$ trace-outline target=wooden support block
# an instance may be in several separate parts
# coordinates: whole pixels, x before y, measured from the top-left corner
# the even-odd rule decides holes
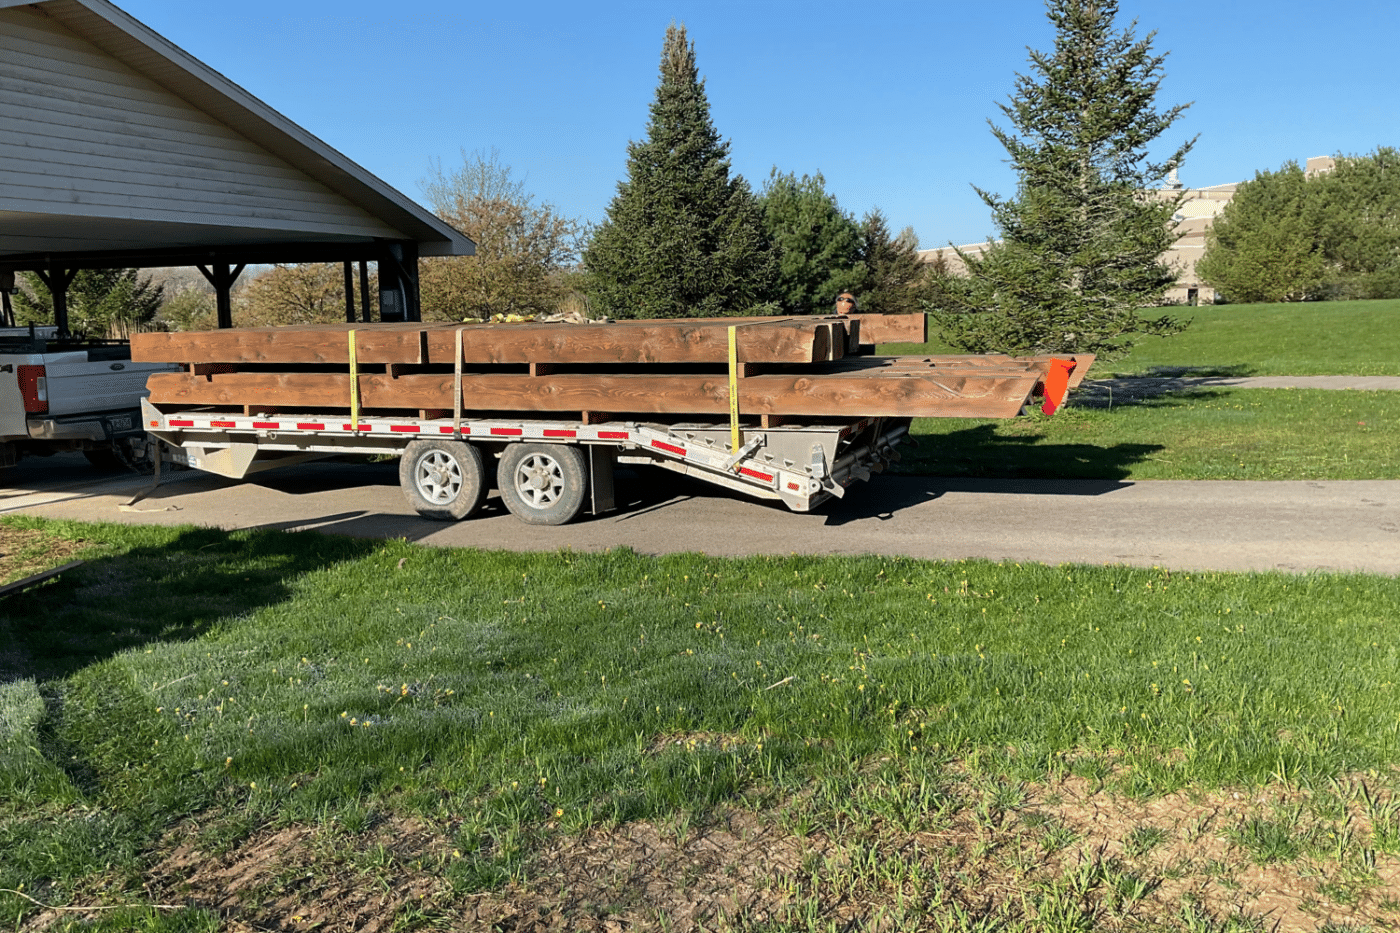
[[[829,323],[820,322],[813,325],[812,338],[813,336],[812,357],[813,362],[824,362],[832,359],[832,329]],[[741,359],[747,362],[759,362],[763,360],[756,356],[752,348],[746,348],[748,353],[741,349]]]
[[[861,329],[861,342],[868,344],[891,343],[927,343],[927,316],[921,312],[912,314],[853,314],[848,317],[860,323]]]

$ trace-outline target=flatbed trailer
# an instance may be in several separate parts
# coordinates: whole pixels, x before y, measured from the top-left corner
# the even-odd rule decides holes
[[[168,448],[163,459],[227,477],[240,478],[266,469],[340,455],[400,456],[400,488],[419,515],[436,520],[464,520],[477,512],[494,484],[508,510],[527,524],[563,525],[585,511],[597,514],[615,509],[613,465],[653,465],[761,499],[780,501],[791,510],[805,513],[900,458],[896,448],[908,435],[910,418],[875,418],[740,428],[740,443],[734,451],[732,425],[702,422],[615,421],[598,424],[569,419],[352,416],[321,412],[244,415],[204,408],[184,409],[142,401],[143,427]]]

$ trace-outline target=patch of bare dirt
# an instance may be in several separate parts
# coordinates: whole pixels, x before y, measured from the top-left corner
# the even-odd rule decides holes
[[[193,826],[170,833],[144,883],[151,902],[215,910],[229,931],[383,931],[423,926],[510,931],[697,931],[804,926],[810,920],[869,930],[938,930],[957,913],[993,928],[1046,929],[1067,910],[1078,911],[1092,931],[1186,930],[1185,912],[1201,918],[1247,917],[1269,933],[1315,933],[1327,926],[1379,932],[1400,926],[1400,859],[1369,846],[1371,827],[1355,794],[1339,810],[1295,789],[1179,793],[1143,800],[1122,796],[1079,777],[1037,785],[1017,785],[1020,796],[1004,808],[992,805],[994,789],[966,781],[944,789],[954,803],[905,830],[854,808],[817,813],[805,797],[757,810],[730,808],[693,823],[685,816],[568,833],[556,825],[545,826],[517,881],[484,893],[455,893],[448,880],[454,860],[473,855],[453,851],[452,827],[390,817],[359,834],[302,825],[263,830],[219,852],[202,848]],[[1259,864],[1236,830],[1251,818],[1278,821],[1290,816],[1298,838],[1314,841],[1291,859]],[[1351,833],[1355,843],[1325,853],[1328,832]],[[27,929],[42,929],[51,916],[33,918]]]
[[[1033,804],[1073,828],[1080,838],[1060,856],[1061,863],[1094,857],[1111,859],[1159,881],[1153,898],[1164,907],[1192,903],[1219,917],[1241,914],[1261,919],[1267,931],[1315,931],[1326,925],[1378,930],[1393,929],[1400,923],[1400,858],[1374,851],[1365,842],[1373,829],[1361,808],[1354,805],[1336,819],[1323,819],[1307,812],[1312,795],[1284,788],[1204,792],[1186,791],[1140,801],[1099,789],[1079,777],[1037,788]],[[1295,858],[1261,864],[1237,832],[1252,819],[1288,824],[1304,851]],[[1353,840],[1340,860],[1320,855],[1316,850],[1349,831]],[[1144,853],[1134,849],[1133,840],[1145,830],[1157,830],[1162,841]]]
[[[296,826],[262,831],[224,852],[205,851],[191,829],[173,833],[165,841],[171,847],[147,874],[145,885],[154,901],[198,907],[218,913],[225,921],[221,929],[239,933],[258,931],[354,931],[376,933],[392,929],[406,915],[426,915],[441,910],[448,887],[429,865],[445,863],[448,843],[443,834],[415,820],[388,819],[362,834],[351,836],[320,827]]]
[[[86,542],[69,540],[52,536],[36,529],[23,529],[0,523],[0,584],[12,582],[64,563],[75,553],[86,547]],[[4,622],[0,622],[0,685],[33,675],[31,658],[21,645],[11,636]]]
[[[0,583],[10,582],[63,563],[73,554],[86,547],[87,543],[81,540],[73,541],[53,536],[39,530],[19,528],[0,523]]]

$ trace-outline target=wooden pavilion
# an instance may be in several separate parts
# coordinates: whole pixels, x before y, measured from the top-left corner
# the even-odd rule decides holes
[[[231,327],[230,289],[247,264],[313,262],[344,263],[347,321],[356,321],[353,265],[359,263],[360,320],[369,320],[368,262],[378,263],[378,295],[382,321],[419,321],[418,257],[473,255],[474,243],[421,206],[106,0],[0,0],[0,291],[12,288],[15,271],[37,271],[54,296],[56,325],[67,331],[66,289],[77,270],[87,268],[197,266],[216,290],[219,327]]]

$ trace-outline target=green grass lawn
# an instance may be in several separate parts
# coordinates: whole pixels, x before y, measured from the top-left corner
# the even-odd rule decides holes
[[[1303,479],[1400,479],[1400,393],[1383,391],[1257,390],[1222,388],[1181,392],[1107,408],[1066,407],[1051,417],[1035,416],[999,421],[963,419],[916,419],[910,433],[919,444],[904,446],[897,471],[944,476],[1031,478],[1298,480]]]
[[[568,874],[579,846],[622,845],[647,826],[649,861],[685,855],[659,884],[683,893],[709,876],[696,842],[764,832],[796,854],[764,882],[741,873],[753,851],[714,877],[717,889],[751,891],[753,907],[710,915],[708,930],[863,928],[1037,931],[1263,929],[1229,919],[1234,875],[1261,857],[1298,868],[1301,883],[1351,898],[1361,917],[1400,919],[1400,895],[1376,873],[1400,865],[1400,803],[1387,803],[1400,780],[1399,655],[1393,632],[1400,580],[1352,575],[1186,574],[1124,568],[928,562],[888,558],[649,558],[630,552],[525,554],[445,549],[302,534],[90,525],[7,518],[5,526],[88,543],[87,563],[56,581],[0,602],[0,649],[28,673],[0,686],[0,887],[49,903],[128,904],[81,929],[212,930],[232,907],[160,912],[150,902],[183,903],[196,881],[170,882],[159,865],[182,845],[218,865],[277,835],[322,840],[262,887],[240,889],[236,916],[270,929],[277,904],[306,902],[347,878],[382,895],[399,929],[462,924],[494,903],[553,905],[559,924],[632,916],[642,929],[674,929],[678,919],[626,901],[638,883],[600,863],[599,878]],[[1274,788],[1190,824],[1137,827],[1103,843],[1072,820],[1071,798],[1148,801],[1178,794],[1187,808],[1231,787]],[[40,908],[17,893],[0,893],[3,923],[37,917]],[[1193,832],[1221,838],[1219,865],[1196,860]],[[1278,836],[1276,810],[1256,811],[1266,798],[1298,807]],[[1183,901],[1172,879],[1201,877],[1201,889]]]
[[[1169,310],[1192,321],[1184,332],[1169,338],[1146,337],[1126,358],[1097,366],[1092,375],[1103,377],[1111,373],[1142,374],[1163,370],[1193,370],[1202,374],[1258,375],[1400,375],[1400,300],[1204,306]],[[937,353],[956,352],[935,340],[926,345],[900,344],[881,345],[881,353]]]

